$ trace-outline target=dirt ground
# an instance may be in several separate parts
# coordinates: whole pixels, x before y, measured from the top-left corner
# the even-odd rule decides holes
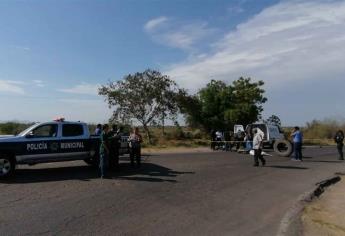
[[[309,236],[345,236],[345,181],[343,176],[342,181],[341,181],[335,185],[328,188],[325,193],[322,194],[320,198],[316,200],[306,207],[302,216],[302,220],[304,229],[304,234],[302,235]]]

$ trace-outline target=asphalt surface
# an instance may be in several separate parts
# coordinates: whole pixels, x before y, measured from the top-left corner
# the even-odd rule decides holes
[[[155,155],[144,157],[144,165],[139,169],[130,169],[127,159],[121,162],[121,172],[111,173],[111,179],[99,179],[96,171],[82,162],[68,162],[19,167],[15,178],[5,181],[0,181],[0,235],[205,235],[275,235],[285,213],[302,193],[314,188],[315,184],[337,172],[345,170],[345,163],[337,160],[335,148],[306,148],[304,152],[305,158],[304,162],[296,162],[289,159],[275,156],[267,158],[266,167],[253,167],[252,156],[230,152],[221,152]]]

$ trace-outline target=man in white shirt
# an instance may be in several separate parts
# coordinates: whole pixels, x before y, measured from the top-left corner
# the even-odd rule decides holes
[[[266,162],[262,155],[263,141],[263,132],[257,128],[256,127],[253,131],[254,135],[253,141],[254,157],[254,166],[259,166],[259,158],[263,166],[265,166]]]

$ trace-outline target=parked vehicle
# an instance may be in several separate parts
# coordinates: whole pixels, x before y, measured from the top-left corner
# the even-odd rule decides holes
[[[38,123],[33,125],[19,134],[14,136],[0,136],[0,177],[5,177],[13,174],[17,165],[27,164],[31,165],[41,163],[66,161],[83,160],[87,163],[93,165],[97,165],[99,161],[99,152],[100,140],[99,136],[93,135],[90,134],[87,124],[82,122],[68,122],[63,119],[50,122]],[[129,153],[128,144],[128,136],[121,136],[121,142],[120,155]]]
[[[285,139],[283,131],[281,130],[279,126],[269,124],[261,123],[253,123],[255,124],[250,124],[246,126],[246,130],[242,125],[236,125],[234,126],[234,130],[235,134],[241,132],[243,132],[254,129],[254,128],[258,128],[264,133],[263,144],[265,148],[273,148],[276,153],[281,156],[290,156],[292,152],[292,145],[289,141]]]
[[[284,134],[280,129],[280,127],[273,125],[261,123],[253,123],[255,124],[250,124],[246,126],[246,129],[244,129],[242,125],[235,125],[234,128],[234,132],[236,133],[241,132],[245,132],[245,130],[251,130],[255,128],[259,128],[264,134],[264,146],[268,146],[272,148],[275,141],[284,139]]]

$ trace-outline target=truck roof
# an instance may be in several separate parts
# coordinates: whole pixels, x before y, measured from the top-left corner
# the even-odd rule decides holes
[[[52,120],[54,121],[41,122],[35,123],[38,124],[86,124],[85,122],[77,121],[68,121],[62,120],[64,121],[60,121]]]

